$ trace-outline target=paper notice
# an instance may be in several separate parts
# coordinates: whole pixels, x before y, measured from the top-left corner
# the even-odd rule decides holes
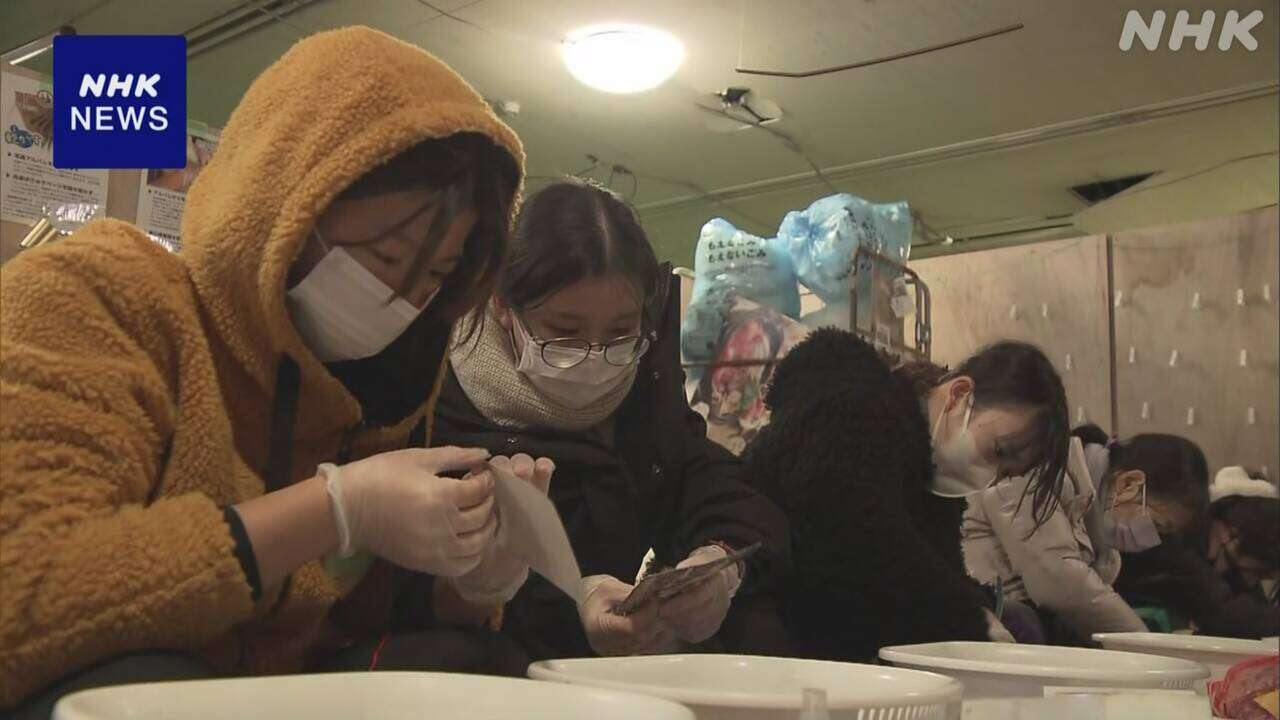
[[[84,203],[97,206],[100,210],[106,207],[108,174],[106,170],[78,170],[53,168],[53,97],[49,85],[23,75],[4,73],[0,83],[0,127],[3,139],[0,155],[0,215],[4,220],[26,224],[34,223],[44,216],[43,208],[66,203]]]
[[[497,541],[502,547],[519,552],[533,569],[563,591],[576,602],[580,602],[581,570],[559,515],[554,505],[546,495],[508,471],[490,465],[495,478],[495,491],[500,523]]]
[[[136,224],[162,245],[174,252],[181,248],[181,225],[187,192],[196,178],[211,159],[218,142],[217,131],[193,122],[189,124],[188,134],[186,139],[187,161],[184,169],[172,170],[146,170],[141,174]]]

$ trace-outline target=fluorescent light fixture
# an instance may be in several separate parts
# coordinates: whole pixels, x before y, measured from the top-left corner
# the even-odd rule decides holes
[[[39,56],[52,49],[51,45],[32,50],[10,60],[9,63],[13,65],[18,65],[26,61]]]
[[[563,42],[561,47],[563,56],[570,73],[585,85],[609,93],[635,93],[658,87],[673,75],[683,62],[685,54],[683,43],[669,33],[644,26],[624,24],[609,24],[586,27],[572,32]]]
[[[49,34],[26,43],[22,45],[0,53],[0,62],[15,66],[39,56],[52,49],[54,38],[59,35],[76,35],[74,27],[68,26],[62,26]]]

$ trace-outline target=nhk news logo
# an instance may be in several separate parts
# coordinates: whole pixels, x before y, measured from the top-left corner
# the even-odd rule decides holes
[[[180,168],[186,165],[186,39],[182,36],[119,36],[67,35],[54,38],[53,56],[54,72],[53,166],[60,168]]]

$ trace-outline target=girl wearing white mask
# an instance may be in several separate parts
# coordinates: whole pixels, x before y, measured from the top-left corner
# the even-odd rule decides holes
[[[748,482],[783,507],[791,521],[795,571],[780,583],[769,608],[764,600],[730,624],[739,637],[770,639],[747,650],[763,654],[782,654],[848,661],[870,661],[884,645],[949,640],[1008,640],[1008,635],[991,613],[994,604],[966,573],[961,556],[960,528],[965,496],[1009,475],[1029,473],[1036,479],[1026,500],[1038,515],[1049,512],[1065,463],[1067,409],[1061,380],[1041,351],[1027,344],[1004,342],[985,349],[950,371],[928,364],[911,364],[892,371],[873,347],[846,331],[818,329],[779,362],[766,397],[772,419],[744,453]],[[781,626],[768,626],[775,613]]]
[[[1233,587],[1209,559],[1222,536],[1212,521],[1208,467],[1204,454],[1195,443],[1178,435],[1142,434],[1109,445],[1100,455],[1099,467],[1105,467],[1100,497],[1104,499],[1103,535],[1117,538],[1122,563],[1113,587],[1135,608],[1148,608],[1172,629],[1193,628],[1202,634],[1247,638],[1271,637],[1280,632],[1280,608],[1244,588]]]
[[[299,43],[252,84],[226,125],[220,145],[186,197],[181,253],[168,253],[137,228],[116,220],[95,220],[66,240],[21,255],[4,266],[0,289],[0,394],[0,578],[0,716],[49,718],[52,704],[67,691],[109,684],[370,667],[375,646],[384,667],[518,670],[465,664],[500,637],[441,632],[387,635],[400,567],[459,577],[512,569],[514,559],[495,556],[492,481],[483,471],[461,481],[443,475],[483,469],[491,454],[479,449],[406,447],[413,427],[427,428],[454,321],[486,298],[500,271],[524,158],[518,139],[450,68],[418,48],[367,28],[349,28],[316,35]]]
[[[659,264],[632,208],[607,189],[570,178],[548,185],[526,201],[516,225],[510,258],[492,304],[477,316],[474,330],[463,326],[441,394],[436,421],[437,442],[485,447],[496,453],[520,453],[515,460],[528,468],[530,455],[553,459],[557,472],[549,492],[562,517],[585,576],[581,608],[542,578],[488,588],[506,604],[503,629],[535,658],[663,652],[709,640],[719,628],[735,595],[767,586],[786,559],[786,525],[776,507],[739,482],[740,465],[732,455],[705,437],[705,423],[686,403],[679,359],[679,296],[671,286],[671,268]],[[654,548],[658,565],[687,566],[711,561],[759,541],[764,546],[745,563],[730,566],[692,590],[624,617],[610,612],[631,590],[647,549]],[[475,597],[477,589],[465,578],[445,583]]]

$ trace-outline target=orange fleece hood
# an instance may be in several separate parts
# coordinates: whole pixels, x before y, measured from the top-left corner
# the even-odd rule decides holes
[[[306,348],[285,311],[285,281],[290,266],[301,250],[314,221],[343,189],[367,172],[422,141],[463,132],[482,133],[510,154],[522,174],[524,154],[516,134],[493,114],[485,101],[455,72],[424,50],[364,26],[320,33],[300,42],[255,80],[228,121],[213,158],[190,189],[182,225],[183,250],[179,255],[187,266],[212,328],[260,388],[273,388],[277,356],[288,353],[300,365],[302,384],[331,417],[335,410],[351,423],[360,414],[357,402]],[[299,418],[309,417],[305,406]]]

